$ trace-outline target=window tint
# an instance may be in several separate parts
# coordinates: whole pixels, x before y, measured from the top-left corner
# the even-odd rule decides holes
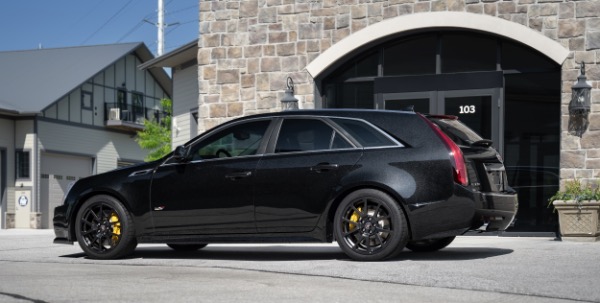
[[[277,142],[275,151],[276,153],[321,150],[327,150],[335,148],[348,148],[353,146],[337,134],[334,129],[322,121],[314,119],[287,119],[283,122]]]
[[[191,152],[192,160],[196,160],[221,158],[252,155],[256,154],[262,140],[271,120],[262,120],[251,122],[238,124],[221,131],[197,143],[192,147]]]
[[[454,34],[445,34],[442,38],[442,50],[441,54],[442,62],[442,73],[466,72],[471,71],[491,71],[496,70],[496,55],[497,43],[496,39],[486,36],[469,33],[458,33]]]
[[[441,130],[453,141],[459,145],[470,145],[483,139],[476,133],[474,131],[458,120],[451,119],[437,118],[431,118],[430,120],[440,127]]]
[[[382,133],[366,123],[357,120],[343,119],[331,119],[343,128],[364,147],[370,147],[389,146],[398,145],[396,143]]]
[[[385,76],[396,75],[411,75],[432,74],[436,74],[436,61],[437,35],[428,35],[418,36],[406,38],[395,44],[388,46],[384,46],[384,50],[383,71]]]

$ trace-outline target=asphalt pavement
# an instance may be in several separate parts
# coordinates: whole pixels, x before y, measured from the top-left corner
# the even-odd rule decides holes
[[[416,253],[405,250],[395,259],[382,262],[358,262],[348,259],[335,244],[269,244],[211,245],[197,252],[187,253],[174,252],[164,245],[139,245],[134,254],[127,259],[104,261],[87,259],[77,244],[72,246],[52,244],[53,234],[51,230],[12,230],[0,230],[0,302],[283,302],[554,302],[600,302],[600,242],[591,243],[563,242],[551,238],[527,237],[463,236],[457,238],[449,247],[434,253]]]

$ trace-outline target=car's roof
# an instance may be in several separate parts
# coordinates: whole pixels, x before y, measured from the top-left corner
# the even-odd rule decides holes
[[[297,110],[291,110],[259,114],[247,116],[238,119],[243,119],[263,117],[292,116],[316,116],[337,117],[335,116],[344,117],[348,117],[365,118],[380,115],[384,116],[391,115],[414,115],[417,113],[410,111],[379,110],[373,109],[301,109]]]

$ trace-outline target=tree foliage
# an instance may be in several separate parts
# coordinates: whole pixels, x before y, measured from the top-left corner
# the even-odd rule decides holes
[[[171,130],[172,108],[172,101],[166,98],[161,100],[161,104],[164,116],[158,122],[154,119],[150,120],[144,120],[144,130],[138,132],[136,141],[142,149],[150,151],[148,155],[146,156],[145,161],[150,162],[161,158],[170,152],[171,152]]]

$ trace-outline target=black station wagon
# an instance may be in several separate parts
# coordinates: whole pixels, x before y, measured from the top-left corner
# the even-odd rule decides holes
[[[514,218],[517,208],[517,195],[508,185],[502,160],[489,141],[483,139],[452,116],[428,116],[413,112],[362,110],[299,110],[249,116],[225,123],[195,138],[160,160],[80,179],[70,187],[63,205],[56,208],[54,217],[55,243],[72,243],[76,240],[90,258],[109,259],[122,257],[132,253],[138,243],[164,243],[176,250],[197,250],[211,243],[268,242],[336,242],[351,259],[366,261],[392,258],[406,247],[414,251],[434,251],[449,245],[455,237],[469,230],[497,231],[506,229]]]

